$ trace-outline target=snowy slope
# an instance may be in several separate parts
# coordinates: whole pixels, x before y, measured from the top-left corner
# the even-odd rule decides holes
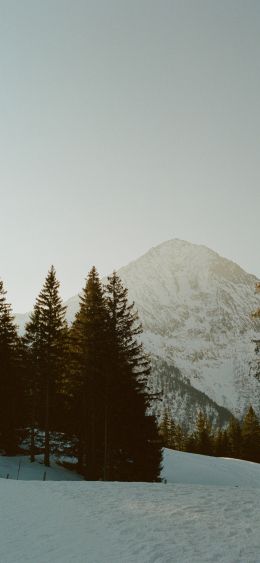
[[[166,478],[168,483],[208,485],[215,486],[250,487],[260,489],[260,464],[237,459],[213,457],[176,451],[165,449],[163,460],[162,478]]]
[[[165,484],[83,482],[38,482],[0,480],[1,509],[0,544],[0,561],[7,563],[150,563],[206,563],[219,561],[223,563],[260,563],[260,538],[259,534],[260,516],[260,466],[235,460],[224,460],[167,451],[165,453],[165,471],[169,482]],[[196,484],[201,474],[204,485]]]
[[[0,456],[0,478],[16,479],[30,481],[35,480],[39,481],[43,480],[45,473],[45,479],[48,481],[76,481],[84,479],[75,472],[71,471],[52,461],[51,466],[47,468],[43,464],[43,456],[41,455],[36,456],[36,462],[31,463],[28,456],[22,455],[24,456]]]
[[[259,306],[259,300],[254,292],[256,278],[243,270],[237,265],[205,247],[174,239],[153,248],[142,257],[119,270],[119,274],[129,290],[129,299],[135,301],[144,329],[143,339],[146,349],[155,357],[155,363],[153,384],[160,387],[169,380],[169,370],[177,368],[181,374],[185,383],[191,384],[190,395],[194,387],[208,396],[219,405],[227,408],[237,415],[242,415],[251,402],[260,415],[260,384],[250,374],[250,362],[255,354],[251,341],[256,329],[256,325],[249,315]],[[164,406],[168,406],[176,417],[182,420],[183,414],[175,404],[174,393],[167,397],[165,392]],[[78,306],[78,297],[73,297],[67,303],[68,320],[72,321]],[[26,317],[20,316],[18,321],[22,327]],[[167,366],[167,375],[162,373],[162,363]],[[208,412],[212,410],[212,405],[207,405]],[[216,407],[214,413],[215,420],[218,415]],[[158,382],[159,371],[161,375]]]
[[[162,479],[166,479],[168,483],[228,486],[260,488],[260,464],[257,464],[242,460],[214,457],[170,450],[165,448],[164,450],[161,475]],[[46,471],[46,481],[82,481],[84,478],[73,471],[66,469],[52,460],[51,467],[47,468],[42,463],[42,456],[38,455],[35,462],[31,463],[28,456],[0,456],[0,479],[6,479],[7,475],[9,480],[32,481],[42,481],[44,473]]]

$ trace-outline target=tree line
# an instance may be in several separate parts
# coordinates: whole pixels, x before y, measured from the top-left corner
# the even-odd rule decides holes
[[[52,440],[54,433],[60,433],[71,446],[71,452],[77,459],[77,469],[87,480],[156,481],[160,479],[162,448],[155,417],[149,413],[152,401],[157,399],[149,391],[150,360],[144,351],[139,338],[142,330],[134,304],[128,304],[127,291],[115,271],[103,286],[95,266],[90,271],[80,297],[80,307],[72,325],[68,326],[65,316],[66,310],[59,293],[59,285],[53,265],[49,271],[35,304],[23,336],[19,338],[11,306],[6,300],[6,292],[0,280],[0,447],[3,453],[10,455],[16,454],[25,439],[29,442],[30,456],[33,463],[37,449],[39,430],[43,436],[44,464],[49,466],[51,458]]]
[[[260,463],[260,421],[251,405],[240,423],[235,417],[231,418],[228,426],[224,428],[213,429],[209,418],[201,411],[198,412],[194,431],[190,432],[185,431],[180,425],[175,423],[168,412],[164,412],[159,428],[160,435],[164,446],[172,449],[205,455],[236,458],[250,461]]]

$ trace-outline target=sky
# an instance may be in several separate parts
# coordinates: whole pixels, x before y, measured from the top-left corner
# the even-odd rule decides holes
[[[124,265],[163,241],[175,238],[206,245],[260,277],[259,237],[260,193],[260,4],[257,0],[73,0],[0,0],[0,272],[15,312],[24,312],[31,309],[51,264],[56,268],[63,298],[67,299],[80,291],[90,268],[94,263],[102,276]]]

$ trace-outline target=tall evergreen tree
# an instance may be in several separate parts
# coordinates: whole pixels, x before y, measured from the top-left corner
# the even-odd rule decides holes
[[[17,444],[17,434],[16,430],[17,418],[17,412],[19,409],[19,390],[20,386],[19,375],[19,340],[13,314],[12,315],[11,305],[6,302],[6,292],[2,281],[0,281],[0,442],[1,446],[7,454],[11,454],[15,453]]]
[[[106,293],[110,322],[110,349],[109,358],[110,370],[106,396],[107,441],[106,472],[110,479],[129,480],[154,481],[159,480],[161,456],[161,444],[158,433],[155,417],[148,415],[151,399],[148,387],[148,380],[150,372],[150,362],[139,339],[142,330],[134,304],[128,304],[127,291],[115,271],[108,279]]]
[[[187,436],[187,432],[182,428],[180,424],[176,424],[174,430],[174,434],[172,430],[172,433],[173,446],[176,450],[181,451],[185,451],[186,447]]]
[[[214,436],[214,455],[218,457],[222,457],[224,455],[223,452],[223,433],[222,429],[218,428],[218,429]]]
[[[88,480],[104,479],[104,474],[106,443],[106,398],[109,363],[108,359],[109,341],[109,321],[106,301],[104,295],[104,291],[95,267],[93,267],[89,274],[80,299],[80,307],[70,332],[71,350],[71,379],[72,395],[74,399],[75,431],[78,438],[78,454],[79,468]]]
[[[39,296],[37,297],[35,306],[29,322],[26,324],[25,340],[31,360],[32,375],[30,383],[32,422],[32,429],[35,425],[36,417],[44,429],[45,434],[44,445],[44,464],[49,467],[50,461],[50,430],[55,409],[55,405],[64,368],[64,356],[66,347],[67,325],[65,318],[66,307],[63,306],[61,298],[59,294],[59,285],[53,265],[49,271]],[[34,441],[34,430],[32,430],[31,441],[32,449]],[[30,457],[33,459],[33,452]]]
[[[256,378],[260,380],[260,306],[252,315],[256,322],[256,325],[257,333],[253,341],[255,344],[255,357],[253,361],[251,363],[251,370]],[[259,281],[256,285],[256,293],[260,294],[260,283]]]
[[[245,416],[242,423],[242,453],[243,459],[255,462],[260,462],[260,428],[259,421],[254,410],[252,406],[250,406],[248,411]]]
[[[196,422],[195,438],[196,444],[196,451],[201,454],[206,455],[212,455],[212,431],[210,422],[208,418],[204,415],[202,411],[199,411]]]
[[[105,292],[94,267],[88,275],[86,285],[80,298],[80,308],[70,331],[71,367],[70,383],[75,419],[74,427],[78,440],[78,453],[79,467],[87,479],[122,480],[142,480],[153,481],[159,478],[161,455],[161,445],[154,416],[147,414],[150,402],[147,386],[150,369],[150,363],[138,339],[141,329],[134,306],[127,303],[127,291],[115,273],[109,278]]]
[[[242,440],[241,435],[241,428],[240,424],[238,420],[232,417],[231,419],[227,430],[229,447],[229,451],[228,455],[235,458],[239,459],[241,455],[241,445]]]
[[[159,426],[159,434],[161,437],[162,443],[164,447],[171,447],[170,444],[172,442],[171,437],[171,419],[168,410],[164,409],[162,420]]]
[[[42,381],[40,361],[41,355],[41,334],[40,311],[36,303],[30,316],[30,320],[28,321],[23,339],[26,349],[25,364],[26,376],[25,389],[27,400],[27,413],[28,425],[30,429],[30,456],[31,462],[35,462],[35,436],[37,426],[41,423],[43,427],[43,418],[40,414],[42,410],[40,406],[43,401],[42,392]]]

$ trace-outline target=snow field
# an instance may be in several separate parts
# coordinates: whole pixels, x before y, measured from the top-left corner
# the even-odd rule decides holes
[[[168,483],[190,484],[239,487],[260,488],[260,464],[237,459],[213,457],[170,450],[171,449],[164,449],[164,454],[162,474],[162,478],[166,478]]]
[[[27,457],[22,461],[19,478],[23,480],[0,479],[1,517],[0,534],[0,563],[7,563],[235,563],[260,563],[260,465],[244,461],[209,457],[165,450],[162,476],[167,479],[167,484],[82,482],[63,481],[69,478],[80,479],[77,475],[55,465],[50,469],[47,482],[36,481],[42,477],[43,466],[39,463],[30,464]],[[1,457],[0,462],[0,471],[10,469],[16,476],[20,458]]]
[[[22,480],[31,481],[33,480],[42,481],[45,473],[46,480],[57,481],[61,480],[66,481],[82,480],[82,478],[75,472],[65,469],[53,461],[52,460],[51,467],[45,467],[42,462],[43,458],[43,455],[38,455],[35,462],[31,463],[29,456],[18,456],[12,457],[4,456],[0,456],[0,478],[4,479],[8,478],[14,480]]]
[[[260,515],[260,490],[191,485],[70,482],[30,482],[0,480],[1,505],[0,548],[0,561],[5,563],[192,563],[218,562],[227,563],[260,563],[260,539],[259,535]]]

